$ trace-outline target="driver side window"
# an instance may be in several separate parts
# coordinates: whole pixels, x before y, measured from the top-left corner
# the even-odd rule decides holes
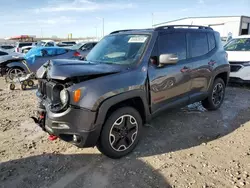
[[[177,55],[179,60],[183,60],[186,59],[187,54],[186,35],[185,33],[166,33],[168,34],[163,34],[158,37],[158,44],[159,54],[175,54]]]

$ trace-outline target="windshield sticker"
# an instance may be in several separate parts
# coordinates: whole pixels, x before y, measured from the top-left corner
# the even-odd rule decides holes
[[[144,43],[146,41],[147,37],[143,36],[138,36],[134,37],[131,37],[128,42],[129,43]]]

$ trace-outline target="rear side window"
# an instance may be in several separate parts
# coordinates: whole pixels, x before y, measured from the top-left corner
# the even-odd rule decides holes
[[[65,49],[57,49],[56,52],[57,55],[61,55],[67,53],[67,50]]]
[[[186,58],[186,37],[185,33],[167,33],[169,34],[165,34],[158,37],[158,45],[159,55],[162,54],[171,54],[169,53],[175,54],[178,56],[179,60],[187,59]]]
[[[0,52],[0,56],[7,55],[8,55],[8,53],[1,51]]]
[[[189,40],[191,55],[192,58],[201,56],[207,54],[209,50],[208,49],[208,44],[207,37],[206,33],[199,33],[195,32],[193,33],[189,33]]]
[[[207,33],[209,47],[209,51],[213,50],[216,46],[215,38],[213,33]]]

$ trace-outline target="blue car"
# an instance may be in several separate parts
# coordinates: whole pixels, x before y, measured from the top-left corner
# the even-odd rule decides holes
[[[80,58],[80,54],[78,51],[59,47],[35,47],[37,48],[32,48],[28,53],[23,56],[23,61],[16,61],[16,59],[10,60],[6,65],[6,71],[8,71],[8,74],[12,74],[29,73],[31,72],[35,73],[41,66],[49,60],[58,59],[78,59]]]

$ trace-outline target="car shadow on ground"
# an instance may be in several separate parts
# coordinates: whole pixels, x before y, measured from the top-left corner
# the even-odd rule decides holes
[[[218,110],[214,111],[187,110],[186,108],[180,110],[176,109],[163,113],[152,121],[149,127],[146,127],[141,141],[138,147],[136,148],[137,156],[142,157],[156,155],[175,151],[185,149],[203,144],[219,138],[229,134],[242,125],[250,120],[250,101],[248,100],[250,92],[246,89],[229,87],[222,106]]]
[[[20,187],[24,188],[28,187],[35,188],[33,187],[70,188],[77,188],[81,187],[88,188],[113,188],[122,188],[126,187],[145,188],[156,187],[167,188],[171,187],[164,177],[150,166],[139,159],[129,159],[125,158],[118,160],[109,159],[100,154],[76,154],[72,155],[50,154],[43,154],[45,155],[34,156],[2,163],[0,165],[0,171],[1,187],[11,188]]]

